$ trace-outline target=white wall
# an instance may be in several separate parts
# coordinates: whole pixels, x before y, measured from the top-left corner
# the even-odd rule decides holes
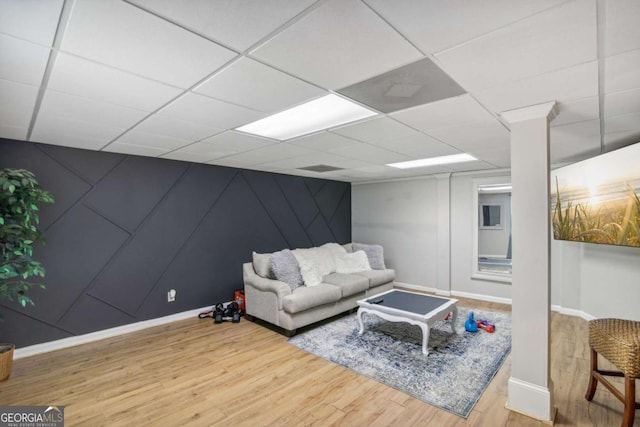
[[[352,238],[354,242],[383,244],[385,259],[388,267],[396,270],[396,281],[428,288],[436,288],[437,236],[437,191],[435,178],[406,181],[356,185],[352,185]]]

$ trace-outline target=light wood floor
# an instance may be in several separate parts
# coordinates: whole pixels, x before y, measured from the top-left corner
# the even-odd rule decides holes
[[[66,425],[99,426],[198,426],[294,426],[317,425],[374,426],[543,426],[543,424],[505,409],[507,384],[510,373],[509,357],[467,419],[460,418],[377,382],[319,358],[288,344],[285,337],[259,324],[243,320],[239,324],[225,323],[217,326],[209,319],[190,319],[118,337],[14,361],[13,373],[9,380],[0,384],[0,405],[65,405]],[[552,318],[552,375],[555,385],[555,403],[558,408],[557,426],[620,426],[623,406],[600,385],[591,404],[585,400],[588,366],[587,329],[585,320],[553,313]],[[460,305],[508,311],[510,307],[498,304],[462,299]]]

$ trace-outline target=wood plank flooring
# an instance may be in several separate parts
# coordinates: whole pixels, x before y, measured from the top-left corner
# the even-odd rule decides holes
[[[117,337],[14,361],[14,368],[10,379],[0,384],[0,405],[65,405],[65,420],[67,426],[357,426],[542,426],[546,424],[506,410],[507,382],[510,375],[509,357],[466,420],[289,345],[284,336],[260,324],[242,320],[239,324],[225,323],[217,326],[209,319],[190,319]],[[552,313],[551,371],[555,387],[555,404],[558,408],[556,426],[619,426],[622,418],[622,406],[603,386],[599,386],[591,404],[584,399],[588,377],[587,323],[583,319]],[[460,305],[508,311],[510,306],[460,298]],[[639,416],[637,411],[635,425],[640,427]]]

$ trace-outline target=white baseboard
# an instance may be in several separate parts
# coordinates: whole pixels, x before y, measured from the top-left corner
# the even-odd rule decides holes
[[[513,301],[509,298],[498,297],[479,294],[465,292],[457,291],[451,291],[451,296],[456,296],[473,299],[491,302],[501,303],[511,305]]]
[[[508,409],[542,421],[546,423],[553,423],[555,411],[552,405],[552,395],[549,388],[534,384],[512,377],[508,380],[508,401],[506,407]]]
[[[14,352],[14,359],[24,358],[38,354],[75,346],[137,331],[193,317],[204,311],[210,310],[211,306],[201,308],[187,311],[149,320],[134,323],[90,333],[66,338],[16,349]]]
[[[405,283],[394,281],[394,288],[396,285],[400,287],[405,288],[412,290],[427,292],[432,293],[436,293],[438,292],[436,288],[423,286],[419,285]]]
[[[590,314],[580,310],[565,308],[561,306],[557,305],[551,305],[551,310],[562,314],[579,317],[585,320],[589,321],[595,319],[596,317]]]

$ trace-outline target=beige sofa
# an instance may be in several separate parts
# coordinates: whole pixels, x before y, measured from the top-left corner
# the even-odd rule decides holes
[[[357,307],[357,301],[366,297],[392,289],[396,271],[390,269],[369,270],[346,274],[333,272],[324,276],[321,284],[313,286],[301,286],[292,290],[289,284],[270,278],[260,276],[256,272],[260,268],[254,268],[254,262],[243,264],[243,274],[246,305],[246,314],[249,319],[257,318],[282,328],[289,337],[296,333],[296,329],[353,309]],[[349,253],[350,244],[343,245]]]

